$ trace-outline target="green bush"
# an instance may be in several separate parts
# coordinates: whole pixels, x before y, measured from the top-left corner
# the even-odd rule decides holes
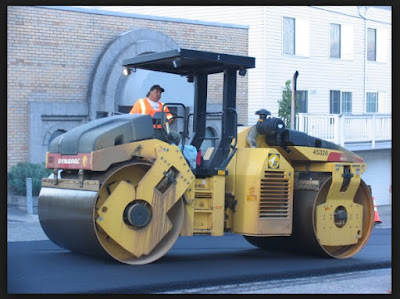
[[[287,80],[285,83],[285,88],[282,92],[282,97],[278,102],[279,107],[278,111],[278,115],[285,123],[287,128],[291,128],[291,111],[292,95],[291,84],[291,80]],[[298,98],[296,95],[295,111],[298,111],[299,107]]]
[[[40,164],[36,164],[28,162],[20,162],[16,166],[12,166],[8,174],[8,183],[11,188],[15,191],[17,195],[26,195],[26,178],[32,178],[32,192],[33,196],[38,196],[41,188],[41,182],[42,178],[47,177],[52,173],[52,170],[44,168],[44,163]]]

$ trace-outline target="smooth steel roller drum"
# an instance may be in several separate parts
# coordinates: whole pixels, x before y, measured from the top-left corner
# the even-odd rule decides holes
[[[102,204],[111,196],[113,192],[120,183],[136,186],[153,164],[141,162],[129,162],[113,166],[105,173],[101,173],[97,176],[92,174],[90,179],[100,179],[101,186],[98,192],[79,190],[44,187],[40,192],[38,206],[39,221],[48,238],[59,246],[72,251],[97,256],[110,257],[124,263],[136,265],[150,263],[165,255],[173,245],[179,236],[184,220],[184,205],[182,199],[178,200],[166,214],[171,223],[171,228],[148,254],[144,254],[138,257],[126,250],[116,241],[111,238],[96,222],[99,217],[98,211]],[[116,221],[118,225],[127,225],[124,221],[122,212]],[[136,241],[133,235],[125,235],[128,239]],[[136,228],[130,228],[126,231],[134,233]],[[146,230],[152,224],[138,229]]]
[[[59,246],[73,251],[93,255],[107,256],[96,235],[96,230],[94,220],[94,213],[97,196],[97,192],[66,189],[46,188],[42,188],[39,196],[38,205],[38,214],[41,226],[49,239]]]
[[[326,202],[326,199],[332,179],[328,179],[322,185],[319,191],[303,190],[295,190],[294,195],[293,218],[293,231],[291,237],[262,237],[244,236],[247,241],[256,246],[268,250],[301,251],[321,256],[338,258],[339,259],[352,257],[362,249],[371,235],[374,223],[374,218],[373,201],[367,186],[362,179],[354,198],[353,202],[362,206],[363,222],[362,220],[361,237],[357,243],[348,245],[332,246],[321,245],[316,236],[316,228],[317,206]]]

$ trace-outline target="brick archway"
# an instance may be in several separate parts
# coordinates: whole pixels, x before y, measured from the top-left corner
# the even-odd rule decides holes
[[[147,29],[135,29],[123,33],[119,36],[109,43],[98,59],[92,71],[91,77],[89,82],[87,98],[89,109],[89,120],[96,119],[96,111],[107,111],[109,114],[115,111],[115,98],[116,90],[122,71],[122,60],[146,53],[165,51],[178,48],[178,44],[170,37],[158,31]]]

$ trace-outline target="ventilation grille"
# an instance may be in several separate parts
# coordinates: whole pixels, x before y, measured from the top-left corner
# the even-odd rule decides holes
[[[261,181],[260,203],[259,216],[261,218],[285,218],[285,219],[289,217],[289,181],[284,178],[284,172],[279,172],[265,171],[264,177]]]
[[[208,191],[200,190],[202,191],[196,191],[195,194],[195,201],[194,206],[195,212],[203,211],[210,211],[210,213],[213,209],[213,196],[212,192]]]
[[[195,198],[200,199],[212,199],[212,193],[210,192],[195,192]]]

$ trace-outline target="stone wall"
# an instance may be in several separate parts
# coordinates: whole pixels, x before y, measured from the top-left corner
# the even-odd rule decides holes
[[[106,53],[113,54],[107,49],[118,44],[126,33],[141,30],[154,31],[159,41],[161,36],[165,36],[166,42],[160,45],[176,45],[182,48],[220,52],[237,55],[247,55],[248,47],[248,31],[246,27],[199,22],[188,22],[180,20],[124,14],[115,14],[69,7],[38,7],[8,6],[7,11],[7,135],[7,169],[21,161],[30,161],[36,163],[44,161],[44,153],[51,134],[68,130],[88,120],[94,105],[101,105],[91,101],[90,96],[99,87],[94,85],[99,65]],[[247,123],[247,76],[243,77],[238,76],[237,101],[237,108],[239,116],[239,123]],[[222,93],[222,75],[212,75],[209,79],[209,89],[208,96],[210,103],[218,103]],[[113,82],[112,74],[108,74],[107,82]],[[102,90],[102,95],[107,95],[107,90]],[[122,50],[117,54],[123,57]],[[152,42],[152,46],[160,44]]]

